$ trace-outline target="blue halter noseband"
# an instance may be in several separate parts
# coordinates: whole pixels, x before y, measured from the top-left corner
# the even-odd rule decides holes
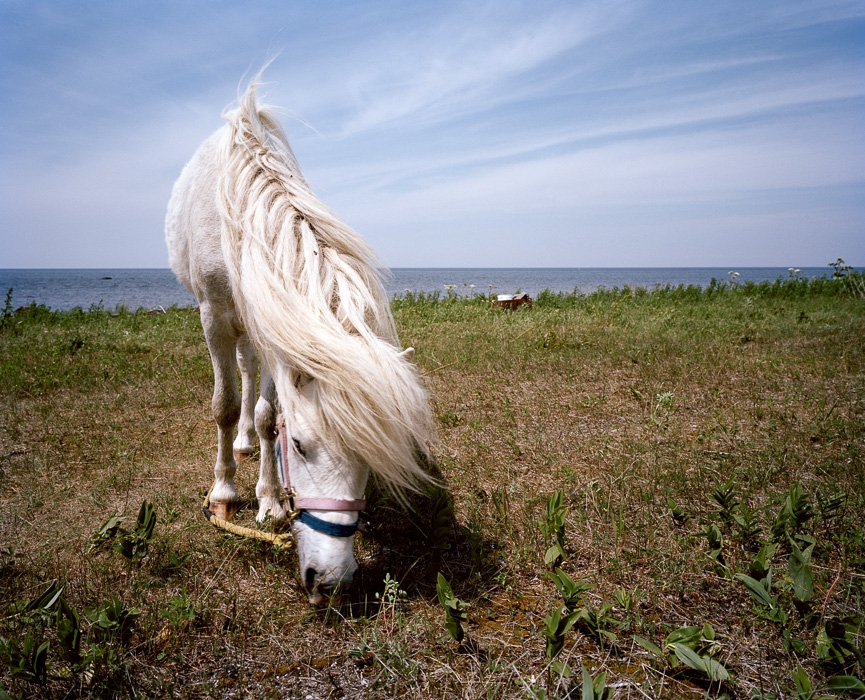
[[[313,515],[309,510],[341,511],[361,511],[365,509],[367,502],[363,499],[351,500],[324,498],[304,498],[296,497],[291,487],[289,471],[289,462],[288,433],[283,416],[280,413],[277,417],[277,433],[276,456],[280,479],[289,500],[291,509],[296,515],[296,519],[310,528],[323,534],[335,537],[352,537],[357,530],[365,530],[364,524],[358,519],[356,523],[347,525],[329,522]]]

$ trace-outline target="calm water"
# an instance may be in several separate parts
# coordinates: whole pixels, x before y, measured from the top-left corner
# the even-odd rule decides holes
[[[406,291],[448,294],[446,285],[454,285],[453,291],[462,296],[480,293],[511,294],[520,291],[535,296],[544,289],[559,292],[571,292],[577,289],[586,294],[600,287],[640,286],[650,289],[659,285],[694,284],[706,287],[713,278],[727,282],[731,268],[394,268],[387,286],[390,294],[403,295]],[[109,310],[123,305],[130,309],[196,305],[195,299],[174,277],[169,269],[100,269],[24,270],[0,269],[0,303],[4,302],[6,291],[13,289],[12,308],[38,303],[60,311],[78,307],[85,309],[98,304]],[[738,281],[771,281],[788,276],[788,268],[735,268],[740,274]],[[832,269],[828,266],[819,268],[802,268],[800,274],[806,277],[831,276]]]

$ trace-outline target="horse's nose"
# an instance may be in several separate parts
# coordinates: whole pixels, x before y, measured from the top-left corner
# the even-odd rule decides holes
[[[356,565],[348,569],[339,576],[334,576],[332,571],[321,573],[313,567],[309,567],[305,570],[303,578],[303,585],[311,604],[318,604],[329,599],[340,590],[344,590],[351,584]]]
[[[317,577],[317,573],[313,567],[308,567],[305,573],[304,582],[304,586],[308,591],[312,591],[315,587],[316,579],[321,577]]]

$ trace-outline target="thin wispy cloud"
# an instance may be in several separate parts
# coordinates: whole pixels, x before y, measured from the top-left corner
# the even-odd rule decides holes
[[[543,92],[545,84],[519,80],[579,44],[591,31],[581,13],[559,13],[552,16],[511,21],[494,13],[472,18],[476,21],[470,25],[463,17],[452,17],[427,31],[410,35],[390,43],[386,52],[373,54],[375,63],[350,78],[349,94],[357,98],[358,109],[344,126],[346,134],[372,129],[393,127],[396,122],[407,128],[452,122],[473,114],[497,110],[503,105],[528,99]]]
[[[80,3],[5,1],[0,11],[0,266],[165,266],[161,224],[172,182],[199,143],[221,124],[220,112],[269,57],[277,56],[264,75],[266,99],[282,107],[286,127],[306,176],[326,202],[370,239],[390,265],[641,265],[820,265],[840,255],[854,264],[865,264],[865,137],[865,8],[857,2],[666,4],[644,2],[336,3],[291,7],[278,2]]]

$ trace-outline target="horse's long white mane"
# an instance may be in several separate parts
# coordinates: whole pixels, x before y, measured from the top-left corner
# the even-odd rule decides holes
[[[228,126],[220,149],[218,203],[223,222],[222,246],[231,281],[234,300],[246,330],[269,368],[273,369],[282,402],[291,402],[297,396],[290,386],[281,389],[279,368],[288,368],[292,377],[281,380],[289,383],[301,375],[314,377],[322,437],[346,458],[362,461],[389,486],[408,489],[429,478],[416,462],[417,450],[426,451],[433,435],[428,398],[414,365],[399,355],[398,341],[378,258],[364,240],[341,221],[310,191],[273,110],[257,103],[255,81],[239,100],[239,108],[225,114]]]

